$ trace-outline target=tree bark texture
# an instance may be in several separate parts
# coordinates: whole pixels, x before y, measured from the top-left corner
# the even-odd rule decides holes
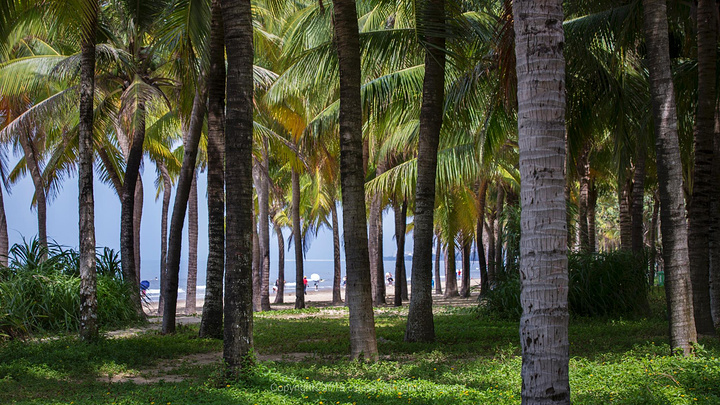
[[[644,234],[643,227],[644,221],[643,217],[644,205],[644,186],[646,163],[645,151],[641,142],[638,142],[636,154],[636,160],[632,190],[631,221],[631,250],[637,255],[642,255],[644,248]]]
[[[681,349],[687,356],[693,351],[692,344],[697,341],[693,308],[692,287],[690,278],[686,220],[683,187],[682,166],[677,129],[677,117],[670,63],[667,12],[666,0],[643,0],[645,35],[656,140],[657,171],[661,209],[661,225],[666,291],[670,312],[670,345],[672,349]]]
[[[442,251],[439,233],[436,238],[436,245],[434,267],[434,274],[435,294],[442,294],[443,290],[442,291],[442,286],[440,280],[440,263],[442,255]]]
[[[450,240],[446,249],[445,266],[445,276],[446,280],[444,298],[450,298],[459,296],[457,285],[456,268],[456,249],[454,240]]]
[[[518,120],[521,185],[521,206],[520,277],[522,285],[520,300],[523,311],[520,322],[520,333],[522,349],[522,382],[521,395],[523,404],[570,404],[570,392],[568,373],[569,352],[568,329],[568,312],[567,227],[565,193],[565,65],[563,53],[564,42],[562,1],[558,0],[515,0],[513,4],[518,87]]]
[[[347,284],[346,293],[346,301],[349,308],[349,318],[351,357],[377,360],[378,356],[370,280],[370,259],[368,251],[367,223],[366,216],[364,184],[364,173],[358,169],[363,167],[361,80],[360,47],[356,5],[354,0],[335,0],[333,9],[334,17],[334,35],[338,57],[340,84],[340,109],[339,113],[341,192],[343,197],[343,230],[345,244]]]
[[[505,200],[505,190],[501,183],[498,183],[498,189],[496,207],[496,222],[497,224],[495,230],[495,245],[496,243],[494,254],[495,272],[496,278],[501,272],[506,272],[503,256],[503,229],[504,215],[503,215]]]
[[[136,278],[138,282],[141,280],[141,251],[140,234],[144,200],[144,189],[142,179],[139,172],[135,188],[135,193],[133,211],[133,238],[134,260],[134,266]]]
[[[417,4],[419,16],[419,23],[422,23],[425,37],[425,69],[420,120],[418,148],[416,194],[413,264],[411,276],[411,294],[405,338],[409,342],[421,341],[430,342],[435,340],[434,323],[432,309],[432,241],[433,235],[438,144],[443,121],[445,63],[445,35],[441,30],[445,23],[445,0],[425,0]]]
[[[711,313],[716,330],[720,329],[720,188],[713,186],[711,201],[711,222],[709,244],[709,273],[709,286],[711,305]],[[716,157],[720,157],[720,110],[715,114],[715,124],[714,153]],[[716,179],[720,177],[720,159],[714,158],[712,168],[712,177]]]
[[[405,273],[405,241],[407,214],[407,203],[404,199],[403,202],[394,206],[395,223],[395,236],[397,249],[396,252],[395,277],[394,300],[394,306],[402,306],[402,302],[403,298],[402,294],[403,284],[407,287],[407,283]]]
[[[228,374],[237,375],[242,371],[248,370],[253,363],[252,262],[252,226],[253,208],[252,183],[253,105],[253,33],[251,4],[250,0],[222,0],[223,17],[227,58],[227,92],[225,157],[228,162],[225,173],[226,189],[226,263],[224,312],[225,316],[223,358],[228,368]]]
[[[368,221],[368,244],[370,263],[371,285],[371,292],[373,305],[376,306],[381,304],[378,295],[384,274],[379,276],[377,255],[378,257],[378,249],[379,219],[381,215],[380,210],[380,203],[381,199],[377,196],[370,197],[370,203]]]
[[[196,162],[199,142],[202,130],[203,118],[205,111],[205,97],[196,92],[192,110],[187,140],[185,143],[183,159],[180,174],[178,179],[170,226],[168,242],[167,273],[167,280],[165,288],[165,303],[163,311],[162,334],[175,333],[175,321],[176,315],[180,264],[182,244],[182,232],[185,220],[186,210],[196,167]]]
[[[620,181],[618,185],[618,196],[620,236],[620,248],[624,250],[631,250],[632,246],[632,217],[631,213],[632,201],[632,182],[630,178],[628,178],[623,181]]]
[[[296,290],[295,309],[300,309],[305,308],[305,299],[304,272],[301,219],[300,216],[300,188],[299,173],[293,168],[291,173],[292,179],[292,206],[291,208],[293,240],[295,257],[295,264],[296,272],[295,276],[296,284]]]
[[[197,178],[197,170],[195,170],[192,176],[191,188],[188,203],[188,265],[187,274],[186,293],[185,312],[188,314],[196,314],[196,300],[198,252],[198,201]]]
[[[274,227],[278,243],[278,269],[277,290],[276,297],[274,302],[275,304],[284,303],[284,295],[285,273],[285,243],[284,238],[281,227],[274,222]]]
[[[260,177],[258,195],[259,217],[258,221],[259,229],[260,253],[260,307],[262,311],[271,311],[269,295],[270,255],[270,231],[269,208],[269,183],[270,179],[268,169],[269,161],[268,152],[269,146],[267,138],[263,138],[262,154],[263,160],[260,164],[261,175]]]
[[[467,299],[470,295],[470,277],[471,265],[470,261],[471,247],[471,241],[469,240],[463,242],[462,251],[462,276],[461,281],[460,296]]]
[[[587,209],[588,223],[588,237],[589,251],[592,253],[596,252],[597,246],[597,242],[596,240],[597,236],[596,225],[596,211],[598,192],[593,179],[591,179],[589,190],[588,205]]]
[[[586,140],[576,162],[576,168],[579,180],[578,211],[579,244],[581,251],[586,252],[590,251],[588,210],[590,187],[590,158],[590,142]]]
[[[478,193],[478,218],[476,234],[476,240],[478,255],[478,260],[480,269],[481,283],[481,295],[487,292],[489,287],[488,278],[488,273],[483,236],[483,232],[485,219],[486,199],[487,190],[489,183],[488,179],[483,179],[481,182]]]
[[[171,178],[166,166],[162,162],[158,162],[157,165],[163,180],[163,195],[161,217],[161,244],[160,273],[160,295],[158,305],[158,316],[163,314],[165,291],[165,284],[167,280],[167,249],[168,219],[169,207],[172,190],[172,183]]]
[[[261,266],[261,260],[259,236],[257,229],[257,217],[253,215],[253,232],[252,269],[253,291],[252,301],[253,303],[253,311],[257,312],[261,311],[260,296],[261,282],[260,278]],[[256,176],[257,167],[255,167],[253,171]]]
[[[709,246],[711,219],[710,207],[712,189],[717,186],[712,176],[712,164],[714,156],[713,146],[716,106],[716,77],[717,29],[715,15],[717,6],[715,0],[698,0],[697,7],[698,100],[694,132],[694,158],[692,195],[688,208],[688,244],[693,297],[694,316],[697,333],[714,334],[715,330],[712,317],[709,284]]]
[[[81,281],[80,288],[80,338],[85,341],[95,341],[98,337],[96,259],[95,244],[93,170],[93,132],[95,56],[95,32],[97,21],[97,3],[93,3],[92,9],[91,28],[84,36],[81,47],[81,71],[80,90],[78,156],[79,224],[79,268]],[[7,231],[2,197],[0,194],[0,229],[4,229],[7,241]],[[7,256],[7,242],[4,247],[0,245],[0,255]]]
[[[342,276],[341,265],[340,239],[339,230],[339,223],[336,204],[334,202],[331,206],[332,231],[333,235],[333,257],[334,261],[333,282],[333,296],[332,301],[333,305],[341,305],[343,302],[341,294],[341,280]]]

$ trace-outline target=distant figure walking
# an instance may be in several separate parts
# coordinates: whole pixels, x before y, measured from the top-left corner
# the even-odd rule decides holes
[[[387,272],[385,276],[386,278],[387,284],[391,286],[393,285],[394,280],[391,274],[392,273]]]
[[[303,279],[304,289],[304,293],[307,294],[307,291],[308,281],[306,276],[304,276]]]

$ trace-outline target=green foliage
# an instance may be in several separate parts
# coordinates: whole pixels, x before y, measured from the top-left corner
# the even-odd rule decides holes
[[[9,267],[0,269],[0,337],[21,337],[38,333],[57,332],[75,332],[79,329],[80,307],[80,283],[77,252],[54,244],[45,249],[35,240],[18,244],[11,248],[9,258]],[[103,327],[118,327],[138,321],[131,301],[129,287],[117,275],[121,273],[119,269],[118,254],[107,248],[98,257],[97,295],[98,299],[98,320]]]
[[[631,252],[618,250],[604,253],[569,253],[568,258],[569,280],[568,300],[570,313],[577,316],[619,316],[633,314],[645,314],[649,313],[648,295],[649,287],[646,274],[647,264],[646,257],[637,257]],[[522,313],[520,302],[520,293],[521,285],[517,271],[500,273],[497,283],[482,297],[481,310],[483,314],[504,319],[518,319]]]

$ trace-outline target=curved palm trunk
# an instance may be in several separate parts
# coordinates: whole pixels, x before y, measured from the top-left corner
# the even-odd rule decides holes
[[[394,306],[402,306],[403,294],[403,286],[404,284],[406,289],[407,283],[405,273],[405,240],[407,216],[407,201],[405,200],[399,205],[394,205],[395,225],[395,236],[397,249],[396,254],[395,277],[394,300]]]
[[[435,255],[434,270],[434,274],[435,294],[442,294],[442,288],[440,274],[440,264],[442,251],[439,233],[436,237],[436,246]]]
[[[715,123],[717,28],[715,17],[717,2],[710,0],[698,0],[697,5],[698,83],[698,101],[694,135],[694,156],[692,196],[688,209],[688,242],[691,278],[692,282],[694,316],[697,333],[714,334],[715,330],[711,312],[709,283],[709,246],[711,219],[710,206],[713,183],[712,171],[714,127]]]
[[[135,232],[135,197],[139,174],[139,168],[142,160],[143,146],[145,135],[145,106],[142,102],[137,106],[139,118],[133,135],[133,139],[127,155],[121,202],[121,230],[120,245],[122,269],[124,280],[130,287],[132,300],[137,314],[143,314],[136,269]]]
[[[300,213],[300,194],[299,173],[293,168],[291,173],[292,179],[292,207],[291,211],[293,228],[293,237],[296,273],[295,277],[296,283],[296,290],[295,309],[300,309],[305,308],[305,287],[303,282],[304,272],[303,260],[302,235]]]
[[[339,61],[340,91],[340,107],[339,116],[341,189],[343,209],[343,226],[345,245],[347,284],[346,293],[346,302],[349,308],[349,317],[351,357],[378,360],[377,347],[370,281],[370,260],[368,252],[367,224],[365,210],[364,173],[358,170],[363,164],[361,85],[361,74],[359,32],[355,0],[335,0],[333,9],[335,42]]]
[[[0,182],[0,265],[7,267],[8,265],[9,240],[7,228],[7,221],[5,211],[2,188],[2,184]]]
[[[661,205],[661,226],[667,297],[670,311],[670,345],[673,350],[679,348],[688,356],[692,351],[692,344],[697,341],[689,266],[685,204],[683,193],[682,167],[677,129],[677,118],[670,64],[667,13],[665,0],[643,0],[645,34],[656,139],[657,171]]]
[[[167,280],[165,288],[165,300],[163,312],[162,334],[174,333],[176,327],[175,322],[177,306],[180,261],[182,245],[182,232],[195,169],[199,141],[202,130],[203,119],[205,112],[205,97],[196,92],[191,115],[187,139],[185,145],[181,170],[177,185],[170,226],[168,242],[167,273]]]
[[[97,12],[97,3],[93,2],[92,8],[93,12],[90,31],[85,33],[81,48],[81,80],[80,89],[78,157],[79,223],[79,268],[81,281],[80,290],[80,338],[85,341],[95,341],[98,337],[96,263],[94,213],[93,166],[93,113],[95,62],[95,35]],[[0,241],[0,255],[7,256],[7,232],[2,196],[0,190],[0,231],[4,229],[5,245]]]
[[[222,11],[220,0],[212,0],[212,16],[209,48],[210,67],[208,79],[208,122],[207,161],[208,227],[208,237],[209,247],[206,272],[206,288],[199,333],[199,337],[209,337],[221,339],[223,335],[223,281],[225,261],[225,225],[224,160],[225,134],[224,126],[225,96],[225,77],[224,37],[222,21]]]
[[[411,287],[412,290],[405,336],[405,340],[410,342],[417,341],[432,342],[435,338],[431,290],[432,274],[432,258],[433,218],[435,206],[435,187],[437,164],[437,152],[443,116],[445,65],[445,36],[438,31],[445,23],[445,0],[428,0],[418,4],[420,16],[426,27],[426,40],[425,71],[420,121],[417,166],[417,176],[413,263]]]
[[[462,252],[462,282],[460,290],[460,297],[466,298],[470,296],[470,277],[471,265],[470,261],[471,247],[471,242],[472,241],[468,240],[463,243]]]
[[[459,296],[457,285],[456,270],[456,254],[455,243],[454,241],[450,241],[446,250],[445,267],[445,271],[446,285],[445,289],[444,298],[456,297]]]
[[[47,208],[45,184],[39,164],[37,160],[37,155],[36,148],[32,139],[29,135],[21,134],[18,138],[23,149],[27,167],[32,179],[34,187],[38,222],[38,239],[41,245],[47,250],[48,243],[47,240]]]
[[[334,261],[333,284],[333,296],[332,301],[333,305],[340,305],[343,303],[341,295],[341,280],[342,276],[341,267],[339,224],[336,205],[334,201],[331,206],[332,227],[333,237],[333,255]]]
[[[196,296],[198,261],[198,201],[197,178],[197,170],[194,170],[192,177],[191,186],[187,209],[188,213],[188,268],[187,273],[185,311],[186,314],[196,314]]]
[[[263,140],[263,150],[262,152],[263,160],[260,164],[261,175],[260,178],[260,188],[258,192],[259,218],[260,264],[260,307],[262,311],[271,311],[269,295],[270,252],[269,242],[270,243],[269,229],[270,225],[269,216],[269,179],[268,166],[269,162],[268,151],[269,146],[266,137]]]
[[[229,163],[225,170],[227,224],[226,233],[225,322],[223,358],[228,368],[228,374],[237,375],[242,370],[246,370],[253,364],[252,265],[251,261],[253,204],[252,193],[253,93],[253,33],[251,4],[250,0],[222,0],[223,17],[227,55],[227,102],[225,158]]]
[[[638,142],[636,161],[632,191],[631,220],[631,249],[637,255],[642,254],[644,248],[643,229],[644,192],[645,166],[646,159],[644,149],[641,142]]]
[[[568,330],[567,213],[564,192],[565,184],[565,64],[562,50],[564,42],[562,0],[515,0],[513,4],[517,79],[518,83],[518,121],[521,186],[521,216],[520,277],[522,285],[520,300],[523,311],[520,323],[520,334],[522,349],[522,402],[529,404],[570,404],[570,391],[568,373],[569,351]]]
[[[277,304],[284,303],[284,295],[285,273],[285,245],[284,238],[281,227],[275,223],[273,223],[277,239],[278,245],[278,271],[277,290],[277,294],[274,303]]]
[[[484,220],[485,216],[486,198],[487,190],[489,183],[488,179],[483,179],[480,185],[478,193],[478,219],[476,229],[476,240],[481,281],[481,295],[487,292],[489,287],[488,278],[488,274],[483,237]]]
[[[160,295],[158,305],[158,316],[163,314],[165,291],[165,284],[167,280],[167,255],[168,215],[172,189],[172,184],[170,176],[166,166],[162,162],[158,162],[157,164],[163,180],[163,195],[161,217],[161,247],[160,270]]]

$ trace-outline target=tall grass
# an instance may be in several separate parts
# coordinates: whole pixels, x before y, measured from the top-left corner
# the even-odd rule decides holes
[[[21,244],[14,245],[10,251],[8,268],[0,268],[0,337],[13,338],[49,332],[73,332],[79,329],[80,303],[80,283],[77,252],[54,244],[46,248],[42,246],[35,240],[28,242],[24,240]],[[120,270],[118,255],[106,247],[98,256],[97,294],[98,298],[98,320],[103,327],[118,327],[138,321],[137,316],[133,310],[129,287],[119,276]]]

